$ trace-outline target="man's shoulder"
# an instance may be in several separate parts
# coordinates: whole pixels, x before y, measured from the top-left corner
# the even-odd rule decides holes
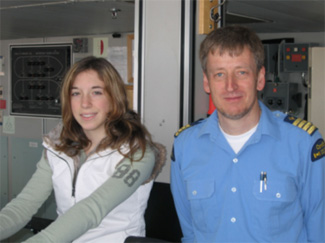
[[[302,130],[307,133],[311,136],[318,130],[318,128],[310,122],[301,118],[296,117],[291,115],[287,115],[284,120],[284,122],[286,122]]]
[[[176,161],[175,152],[175,147],[178,147],[178,151],[182,151],[183,150],[179,148],[182,147],[186,153],[189,152],[186,148],[190,148],[187,145],[192,142],[197,141],[196,136],[197,132],[199,131],[201,126],[205,123],[206,119],[200,119],[192,123],[186,125],[180,128],[174,135],[175,138],[171,156],[172,161]]]
[[[303,146],[306,150],[311,152],[311,159],[313,162],[322,158],[325,157],[325,144],[324,140],[317,127],[313,123],[303,119],[290,114],[277,113],[275,112],[275,116],[277,117],[283,132],[287,138],[286,142],[290,141],[296,145],[302,142]],[[298,145],[296,148],[299,149]]]
[[[318,129],[313,123],[303,119],[290,114],[283,114],[279,115],[279,113],[275,113],[275,114],[280,120],[280,121],[285,128],[286,129],[291,129],[293,133],[303,134],[311,136],[313,136]]]
[[[179,137],[182,134],[183,135],[194,131],[200,127],[200,125],[204,124],[206,120],[207,119],[200,118],[202,119],[197,120],[194,122],[186,125],[180,128],[174,135],[175,138]]]

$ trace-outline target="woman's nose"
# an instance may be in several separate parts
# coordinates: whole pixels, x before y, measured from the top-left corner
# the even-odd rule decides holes
[[[90,96],[89,98],[87,95],[83,95],[82,98],[81,102],[81,106],[85,108],[89,107],[91,104]]]

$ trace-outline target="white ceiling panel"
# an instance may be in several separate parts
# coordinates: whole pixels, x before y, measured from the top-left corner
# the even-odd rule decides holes
[[[0,10],[1,32],[1,39],[14,39],[40,37],[50,37],[80,35],[94,35],[107,34],[117,32],[132,32],[134,28],[134,3],[130,1],[117,1],[109,0],[93,1],[61,1],[17,1],[1,0]],[[116,18],[113,17],[112,10],[118,10]]]
[[[272,22],[261,23],[263,22],[258,23],[246,24],[259,33],[296,32],[325,32],[325,0],[306,0],[302,1],[296,0],[228,0],[226,3],[227,12],[246,15],[251,17],[264,19]]]
[[[29,1],[23,0],[0,0],[0,40],[10,39],[31,38],[48,37],[94,35],[109,34],[116,32],[123,33],[128,32],[132,32],[134,28],[134,0],[33,0]],[[243,24],[248,26],[260,33],[303,32],[325,32],[325,21],[324,17],[325,9],[325,0],[226,0],[226,24]],[[112,9],[118,9],[117,18],[113,18],[112,13]],[[266,20],[270,22],[255,22],[255,18]],[[142,0],[145,1],[154,1],[152,0]]]

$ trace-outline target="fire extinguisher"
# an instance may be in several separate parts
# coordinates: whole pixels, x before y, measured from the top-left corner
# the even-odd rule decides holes
[[[211,96],[211,94],[209,94],[209,108],[207,114],[207,116],[210,116],[214,111],[216,109],[213,103]]]

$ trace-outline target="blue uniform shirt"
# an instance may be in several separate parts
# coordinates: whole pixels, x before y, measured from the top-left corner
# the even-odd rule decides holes
[[[183,129],[180,133],[176,133],[175,138],[171,166],[171,188],[183,233],[183,242],[290,242],[325,241],[324,184],[325,146],[323,138],[315,127],[298,118],[298,120],[279,112],[272,112],[261,103],[262,114],[256,131],[237,154],[232,149],[219,128],[216,111],[208,118]],[[261,172],[266,172],[266,186],[264,180],[264,174],[261,179]]]

